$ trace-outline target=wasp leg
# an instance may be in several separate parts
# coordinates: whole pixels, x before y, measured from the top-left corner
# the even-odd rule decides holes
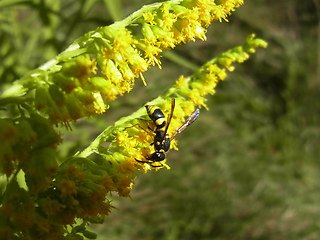
[[[153,164],[149,164],[150,166],[154,168],[158,168],[159,167],[159,168],[165,166],[161,162],[156,162],[157,164],[159,164],[159,165],[153,165]],[[155,162],[154,162],[155,163]]]
[[[146,161],[135,159],[137,162],[142,163],[146,163],[151,164],[152,162],[153,161],[144,160]]]
[[[150,126],[148,123],[147,128],[147,129],[143,127],[142,127],[140,123],[137,123],[133,125],[125,128],[125,129],[130,128],[137,126],[141,129],[146,132],[151,132],[149,131],[154,132],[154,131]],[[147,120],[141,119],[141,120],[145,121],[149,121]]]
[[[150,161],[144,160],[146,161],[135,159],[137,162],[142,163],[146,163],[152,167],[156,168],[159,167],[163,167],[164,165],[160,162],[156,162]],[[158,163],[160,165],[154,165],[154,163]]]

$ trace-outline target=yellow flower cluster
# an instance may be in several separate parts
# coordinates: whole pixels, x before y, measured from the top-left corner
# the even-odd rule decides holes
[[[68,127],[70,122],[86,116],[103,113],[108,107],[107,103],[128,92],[133,88],[134,80],[139,77],[145,82],[142,73],[155,64],[161,67],[160,53],[169,48],[173,48],[178,44],[199,39],[205,40],[206,27],[213,21],[225,19],[234,9],[243,3],[239,0],[226,0],[215,2],[211,0],[184,0],[179,2],[169,1],[158,4],[146,6],[122,21],[106,27],[100,27],[80,38],[64,52],[57,57],[54,67],[49,64],[41,69],[49,70],[43,85],[36,87],[35,105],[38,110],[46,113],[54,124],[63,123]]]
[[[97,54],[98,64],[101,69],[102,74],[108,82],[105,88],[100,89],[104,98],[109,101],[116,99],[118,95],[121,95],[131,90],[135,78],[140,76],[144,82],[142,74],[145,71],[152,65],[157,64],[160,68],[159,54],[167,48],[173,48],[182,42],[193,41],[198,38],[205,40],[206,27],[213,21],[224,19],[237,7],[241,5],[242,1],[227,0],[218,5],[211,0],[205,0],[191,1],[183,1],[179,4],[170,1],[163,3],[157,7],[145,12],[134,20],[134,30],[129,26],[123,26],[119,23],[111,26],[100,29],[91,35],[105,40],[100,43],[99,47],[101,54]]]
[[[95,77],[97,69],[95,60],[91,60],[88,55],[82,55],[62,65],[60,71],[49,76],[48,82],[36,88],[35,95],[35,106],[37,110],[46,112],[52,122],[56,124],[62,122],[68,126],[68,122],[73,120],[74,121],[85,116],[96,114],[100,114],[104,112],[106,108],[100,92],[98,90],[102,85],[105,86],[103,78]]]

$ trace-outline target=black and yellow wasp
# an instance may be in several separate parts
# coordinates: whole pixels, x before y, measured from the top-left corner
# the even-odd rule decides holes
[[[178,128],[170,137],[167,133],[173,114],[175,106],[175,99],[172,99],[171,106],[171,111],[167,121],[163,113],[160,108],[154,105],[145,105],[149,117],[154,123],[156,127],[154,131],[155,134],[153,143],[155,152],[150,155],[146,157],[146,160],[140,160],[136,159],[137,162],[143,163],[147,163],[153,167],[161,167],[164,165],[160,162],[166,158],[165,153],[169,150],[170,146],[171,140],[175,138],[176,135],[180,133],[184,130],[192,123],[196,120],[200,112],[197,108],[188,118],[181,127]],[[154,163],[159,163],[159,165],[154,165]]]

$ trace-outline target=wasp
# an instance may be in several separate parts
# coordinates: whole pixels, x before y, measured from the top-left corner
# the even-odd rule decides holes
[[[181,133],[184,130],[198,118],[200,112],[198,108],[189,116],[182,126],[180,126],[170,137],[167,133],[171,120],[173,116],[175,105],[175,99],[172,99],[171,105],[171,109],[170,114],[167,121],[164,114],[160,108],[154,105],[146,105],[146,110],[148,115],[155,125],[155,130],[153,131],[155,134],[153,143],[155,152],[150,155],[146,157],[146,160],[140,160],[136,159],[137,162],[143,163],[147,163],[153,167],[161,167],[164,165],[160,162],[166,158],[166,152],[169,150],[171,141],[175,138],[177,134]],[[157,161],[161,165],[154,165]]]

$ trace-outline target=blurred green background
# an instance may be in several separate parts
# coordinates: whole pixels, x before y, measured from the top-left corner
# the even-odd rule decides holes
[[[134,239],[202,239],[260,239],[302,239],[307,240],[320,239],[320,164],[319,160],[320,146],[320,100],[320,3],[316,0],[301,1],[295,0],[256,0],[248,1],[229,18],[229,23],[214,23],[208,30],[206,42],[199,41],[180,46],[163,58],[161,71],[155,67],[144,74],[149,85],[145,88],[139,79],[133,91],[112,104],[110,109],[103,116],[80,121],[73,127],[74,131],[65,134],[65,142],[61,147],[61,157],[71,154],[85,146],[107,125],[139,108],[147,101],[157,96],[181,74],[188,75],[193,71],[186,66],[200,65],[223,51],[243,43],[246,36],[253,32],[270,43],[267,49],[260,49],[246,63],[236,66],[235,72],[229,74],[227,79],[218,85],[216,94],[207,100],[210,111],[202,110],[199,119],[178,137],[180,151],[170,151],[167,159],[173,169],[148,172],[138,176],[131,195],[132,199],[111,196],[116,207],[106,219],[105,224],[94,226],[95,231],[99,231],[99,239],[121,240]],[[0,4],[0,80],[1,88],[52,58],[67,47],[74,39],[99,26],[108,25],[115,19],[120,19],[152,1],[68,0],[40,0],[36,1],[2,0]]]

